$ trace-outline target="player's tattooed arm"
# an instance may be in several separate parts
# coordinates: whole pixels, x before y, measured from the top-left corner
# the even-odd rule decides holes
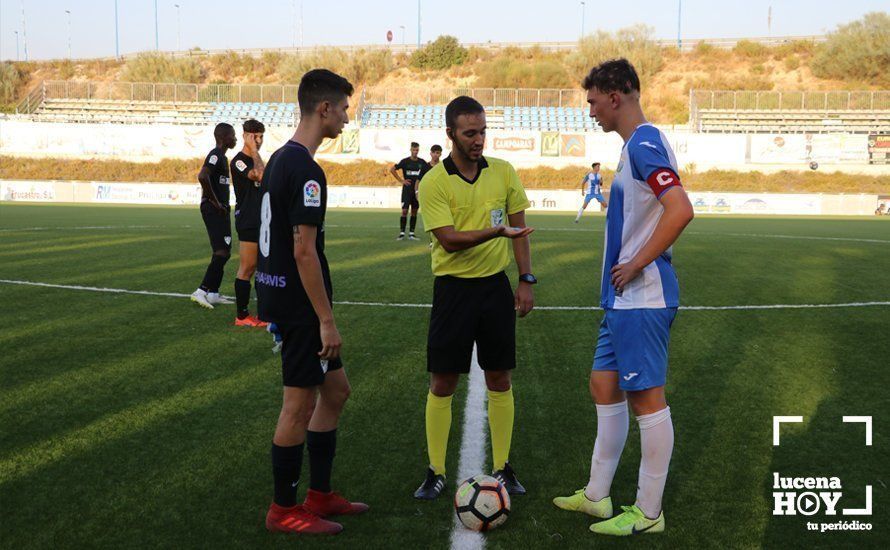
[[[299,225],[294,225],[293,228],[293,237],[295,245],[302,244],[302,237]]]

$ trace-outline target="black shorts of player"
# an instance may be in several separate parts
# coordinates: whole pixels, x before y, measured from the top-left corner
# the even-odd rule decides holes
[[[407,209],[410,207],[417,209],[419,208],[419,202],[412,183],[411,185],[403,185],[402,190],[401,201],[403,209]]]
[[[296,325],[287,327],[279,326],[282,336],[282,347],[281,352],[283,385],[287,387],[300,387],[304,388],[318,386],[324,383],[326,373],[343,367],[341,359],[327,360],[320,359],[318,355],[322,348],[319,325]]]
[[[231,246],[231,221],[228,207],[223,213],[216,209],[209,201],[205,201],[200,204],[200,209],[213,251],[222,250],[230,250]]]
[[[509,280],[504,271],[491,276],[482,278],[460,278],[444,276],[435,278],[433,302],[428,337],[427,360],[427,371],[434,373],[469,373],[474,343],[476,343],[478,362],[482,369],[488,371],[500,371],[514,369],[516,365],[515,352],[515,332],[516,316],[514,308],[514,297]]]
[[[236,223],[236,231],[238,236],[239,242],[258,243],[259,237],[259,228],[248,228],[238,227]]]

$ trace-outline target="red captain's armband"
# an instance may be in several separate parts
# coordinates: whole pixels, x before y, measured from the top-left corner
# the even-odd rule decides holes
[[[680,179],[674,171],[668,168],[659,168],[652,172],[647,181],[648,184],[657,198],[660,198],[663,193],[669,188],[681,185]]]

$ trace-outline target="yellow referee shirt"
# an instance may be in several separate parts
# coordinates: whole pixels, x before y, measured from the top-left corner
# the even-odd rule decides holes
[[[425,231],[430,231],[439,227],[453,226],[458,231],[479,230],[508,223],[507,216],[526,210],[530,204],[513,166],[501,159],[481,157],[479,161],[479,170],[474,181],[465,180],[449,156],[425,174],[419,186],[419,198]],[[498,237],[474,247],[452,253],[445,251],[436,238],[432,238],[432,272],[437,276],[447,275],[464,278],[478,278],[493,275],[502,271],[509,265],[508,244],[509,239]]]

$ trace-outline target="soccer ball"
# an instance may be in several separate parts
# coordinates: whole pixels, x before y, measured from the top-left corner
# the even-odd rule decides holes
[[[813,170],[817,170],[819,166],[817,162],[815,161],[811,161],[809,164],[810,169]]]
[[[509,495],[503,484],[493,477],[480,474],[466,480],[458,487],[454,500],[456,514],[463,525],[469,529],[476,531],[486,531],[502,525],[506,520],[509,514],[511,505]]]

